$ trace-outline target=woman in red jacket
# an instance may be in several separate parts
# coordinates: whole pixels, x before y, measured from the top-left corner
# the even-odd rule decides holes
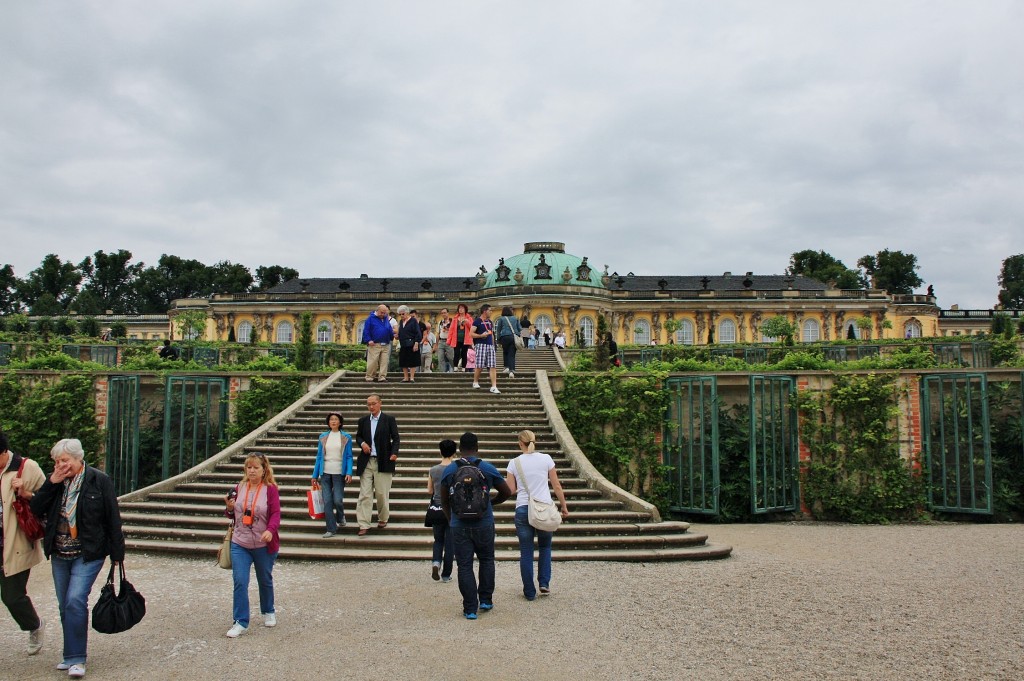
[[[231,558],[234,587],[233,598],[233,625],[227,632],[228,637],[235,638],[246,632],[249,626],[250,614],[248,591],[251,566],[255,566],[261,610],[265,627],[274,627],[276,623],[272,570],[279,551],[279,529],[281,516],[279,491],[268,459],[264,454],[252,453],[245,459],[245,477],[226,498],[227,511],[235,518],[231,547]]]
[[[472,331],[473,317],[469,314],[467,305],[460,303],[457,308],[457,312],[448,331],[447,344],[454,348],[454,371],[465,371],[467,366],[467,352],[473,345]]]

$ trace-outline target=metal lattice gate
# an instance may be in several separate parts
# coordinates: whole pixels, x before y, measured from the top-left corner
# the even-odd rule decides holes
[[[139,470],[139,455],[140,385],[138,376],[111,376],[108,383],[105,471],[114,483],[116,492],[119,496],[135,490],[138,486]]]
[[[188,470],[218,451],[227,417],[227,402],[228,383],[227,378],[174,376],[168,378],[165,392],[162,475],[164,479]]]
[[[717,385],[715,377],[683,377],[671,377],[666,380],[666,388],[669,392],[669,403],[663,440],[663,463],[673,469],[669,476],[672,486],[672,511],[713,515],[719,514],[720,472],[719,454]]]
[[[927,469],[929,504],[932,509],[939,511],[990,515],[993,511],[992,488],[992,469],[987,380],[985,374],[941,374],[922,377],[921,408],[924,456]]]
[[[799,503],[798,452],[798,436],[795,381],[791,376],[755,376],[750,377],[750,423],[751,509],[753,513],[796,511]]]

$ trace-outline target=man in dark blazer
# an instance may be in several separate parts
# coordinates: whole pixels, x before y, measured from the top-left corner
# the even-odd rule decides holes
[[[389,496],[399,450],[400,440],[396,419],[381,411],[382,402],[379,395],[371,394],[367,399],[369,414],[360,418],[356,432],[356,443],[360,450],[356,466],[356,472],[360,479],[360,488],[356,510],[359,527],[358,536],[366,536],[371,525],[373,500],[376,499],[378,518],[377,527],[382,529],[387,526],[389,517]]]

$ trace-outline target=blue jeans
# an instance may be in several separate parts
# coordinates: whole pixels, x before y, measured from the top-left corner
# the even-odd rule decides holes
[[[326,527],[327,532],[336,532],[339,525],[345,525],[344,506],[345,476],[341,474],[331,474],[323,473],[320,482],[324,504]]]
[[[515,515],[515,526],[520,548],[520,569],[524,596],[531,601],[536,597],[536,590],[533,581],[533,552],[534,538],[536,535],[539,548],[538,577],[539,587],[549,587],[551,575],[552,544],[553,532],[537,530],[528,523],[528,507],[524,505],[516,508]]]
[[[451,576],[453,567],[454,553],[453,536],[451,528],[444,523],[433,524],[433,537],[434,535],[432,563],[442,565],[441,576],[447,578]]]
[[[51,566],[62,627],[64,644],[63,651],[63,662],[69,665],[86,663],[89,620],[88,599],[93,585],[105,562],[105,558],[87,561],[81,556],[74,559],[64,559],[54,554],[51,558]]]
[[[495,580],[495,529],[493,521],[478,527],[450,527],[449,531],[453,536],[455,559],[458,566],[458,581],[463,600],[464,613],[476,613],[480,603],[488,604],[492,603]],[[473,563],[474,553],[479,561],[479,587],[473,572]]]
[[[233,620],[243,626],[248,627],[250,619],[250,611],[248,590],[250,579],[250,566],[254,565],[258,586],[261,614],[275,613],[272,570],[277,554],[269,554],[267,546],[254,549],[246,549],[232,542],[231,549],[232,570],[234,587],[233,594]]]

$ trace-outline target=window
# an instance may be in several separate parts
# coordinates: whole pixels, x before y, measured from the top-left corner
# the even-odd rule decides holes
[[[534,326],[540,333],[542,336],[546,331],[553,337],[554,333],[553,326],[553,322],[550,316],[542,314],[535,317],[533,321]]]
[[[354,341],[357,343],[362,343],[363,337],[363,333],[365,325],[365,321],[359,323]]]
[[[819,340],[820,336],[820,326],[817,320],[812,319],[804,320],[802,338],[803,342],[815,342]]]
[[[649,345],[651,341],[651,330],[650,323],[645,319],[637,319],[634,324],[634,343],[638,345]]]
[[[332,328],[330,323],[326,321],[319,322],[317,329],[317,334],[316,343],[328,343],[332,341]]]
[[[684,319],[680,321],[680,326],[676,332],[676,343],[683,345],[693,345],[694,341],[694,327],[692,322]]]
[[[595,341],[594,334],[595,326],[594,321],[591,317],[585,316],[579,321],[579,326],[582,336],[584,346],[589,347],[594,346]]]
[[[723,344],[734,343],[736,342],[736,333],[737,329],[736,324],[732,319],[723,319],[719,325],[719,331],[718,342]]]
[[[847,321],[844,328],[843,339],[852,340],[861,338],[861,332],[857,327],[855,321]]]
[[[291,343],[293,340],[293,328],[291,322],[283,321],[277,325],[276,342],[279,343]]]
[[[920,323],[914,319],[910,319],[904,325],[904,338],[920,338],[922,335],[922,329]]]
[[[242,343],[250,343],[252,338],[253,324],[248,321],[243,321],[238,325],[236,337],[237,342]]]

